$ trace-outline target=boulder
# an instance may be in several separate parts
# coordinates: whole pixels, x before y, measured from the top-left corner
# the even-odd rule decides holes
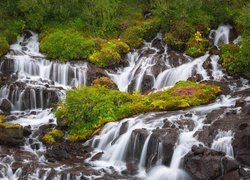
[[[191,151],[187,154],[185,155],[183,165],[184,169],[194,180],[205,179],[215,179],[223,177],[225,175],[229,176],[228,175],[228,173],[232,172],[237,171],[239,170],[239,166],[236,160],[226,158],[224,153],[219,152],[203,147],[201,147],[193,146]],[[233,176],[237,177],[240,176],[238,172]]]
[[[0,104],[0,109],[4,112],[9,113],[11,110],[12,106],[11,102],[7,99],[2,99],[1,106]]]
[[[21,125],[17,124],[0,124],[0,144],[12,146],[20,146],[24,144],[24,129]]]

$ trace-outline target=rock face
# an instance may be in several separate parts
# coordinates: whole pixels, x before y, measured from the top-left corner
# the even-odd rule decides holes
[[[231,179],[237,179],[242,176],[240,173],[239,165],[236,160],[226,158],[224,153],[219,152],[209,149],[202,147],[193,146],[192,151],[187,154],[184,158],[184,170],[186,170],[194,180],[207,179],[226,179],[226,177],[231,176]]]
[[[1,103],[0,108],[3,112],[9,113],[11,110],[11,106],[12,108],[11,103],[8,99],[2,99]]]
[[[0,144],[14,146],[19,146],[24,144],[24,129],[23,127],[19,125],[5,124],[0,124]]]

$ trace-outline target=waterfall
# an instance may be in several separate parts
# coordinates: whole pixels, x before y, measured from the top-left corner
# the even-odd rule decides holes
[[[218,151],[225,152],[227,156],[232,157],[233,159],[234,155],[233,149],[232,145],[232,141],[234,136],[234,133],[231,131],[225,131],[219,130],[217,135],[215,137],[211,146],[211,149],[217,150]]]
[[[216,46],[219,50],[219,47],[222,43],[227,44],[229,44],[229,37],[230,29],[231,29],[233,28],[229,25],[220,25],[217,30],[211,30],[209,37],[214,40],[214,46]]]

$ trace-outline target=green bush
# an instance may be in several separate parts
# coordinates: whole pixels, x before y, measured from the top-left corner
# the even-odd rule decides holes
[[[8,52],[9,48],[9,45],[5,37],[1,37],[0,35],[0,57]]]
[[[63,139],[64,134],[61,130],[55,129],[52,130],[48,132],[42,137],[42,141],[47,144],[52,144],[59,140]]]
[[[73,59],[87,59],[90,54],[94,51],[95,45],[95,44],[93,40],[84,38],[81,34],[75,31],[64,31],[60,30],[62,31],[57,31],[49,34],[44,37],[41,41],[40,45],[41,51],[47,55],[48,57],[58,59],[63,61],[67,61]]]
[[[207,50],[207,49],[209,45],[209,41],[207,39],[203,38],[200,32],[198,30],[192,38],[190,38],[190,39],[187,43],[187,45],[186,54],[193,57],[198,57],[204,55]]]
[[[94,53],[89,56],[88,60],[93,63],[100,67],[107,67],[119,64],[123,54],[127,53],[130,49],[128,45],[120,40],[120,39],[117,40],[115,39],[108,41],[102,39],[98,39],[97,42],[98,46],[99,44],[99,49],[94,51]]]
[[[107,122],[114,121],[137,114],[153,111],[174,110],[189,107],[191,106],[205,104],[213,100],[220,91],[219,87],[202,84],[197,84],[193,82],[186,81],[181,81],[172,88],[167,90],[155,93],[145,96],[138,94],[130,94],[116,90],[108,89],[102,86],[92,87],[81,87],[67,91],[67,95],[65,100],[59,104],[55,112],[58,121],[62,121],[68,125],[68,138],[71,140],[83,140],[88,138]]]

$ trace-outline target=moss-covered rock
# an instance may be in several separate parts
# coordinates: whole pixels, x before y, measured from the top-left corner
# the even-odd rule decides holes
[[[0,37],[0,57],[8,52],[9,48],[9,45],[6,39],[7,38],[5,38],[1,36]]]
[[[203,84],[198,84],[188,81],[181,81],[174,86],[173,88],[148,95],[132,94],[109,89],[103,86],[85,87],[84,86],[68,91],[65,101],[61,102],[55,112],[58,121],[62,121],[67,124],[68,139],[75,141],[84,140],[90,137],[101,127],[106,123],[114,121],[137,114],[155,111],[175,110],[208,103],[215,99],[216,95],[220,93],[220,87]]]
[[[142,44],[144,39],[149,40],[147,39],[152,39],[158,33],[160,29],[160,23],[159,19],[155,18],[151,18],[142,22],[141,21],[137,23],[137,24],[127,28],[121,35],[121,39],[125,42],[131,47],[129,48],[139,48]]]
[[[207,50],[207,49],[209,46],[209,40],[205,38],[204,39],[199,31],[197,31],[194,36],[190,38],[190,39],[187,43],[186,54],[193,57],[198,57],[204,55]]]
[[[5,121],[5,117],[2,115],[0,115],[0,124],[4,122]]]
[[[113,82],[110,78],[106,77],[101,77],[97,79],[92,82],[92,86],[96,87],[101,86],[103,86],[110,89],[117,90],[118,90],[118,88],[114,81]]]
[[[96,41],[99,47],[99,48],[95,50],[93,54],[91,54],[88,58],[89,61],[95,64],[99,67],[108,67],[116,65],[120,63],[122,56],[130,50],[129,46],[125,43],[119,39],[113,39],[108,41],[103,39],[97,39],[97,41]]]
[[[57,129],[53,129],[53,130],[48,132],[43,136],[42,141],[47,144],[52,144],[56,142],[57,141],[62,140],[64,135],[63,131]]]

